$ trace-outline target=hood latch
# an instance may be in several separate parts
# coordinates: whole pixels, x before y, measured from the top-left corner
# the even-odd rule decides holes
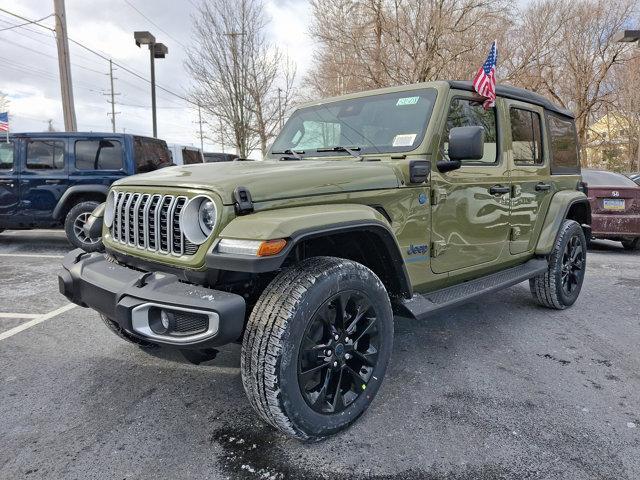
[[[235,200],[234,208],[237,215],[242,215],[251,213],[254,211],[254,207],[251,196],[250,192],[247,188],[242,186],[238,186],[234,191],[233,195]]]

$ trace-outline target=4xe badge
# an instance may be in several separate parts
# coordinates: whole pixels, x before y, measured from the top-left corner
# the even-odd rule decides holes
[[[407,254],[410,255],[426,255],[428,252],[428,246],[423,244],[421,245],[415,245],[411,244],[408,248],[407,250]]]

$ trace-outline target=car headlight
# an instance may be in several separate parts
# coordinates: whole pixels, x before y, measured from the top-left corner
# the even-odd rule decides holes
[[[115,193],[112,189],[107,196],[103,220],[105,225],[109,228],[113,225],[113,223],[115,216]]]
[[[189,242],[198,245],[203,244],[213,232],[217,221],[217,209],[215,203],[209,197],[203,196],[197,196],[189,200],[181,212],[179,221],[181,230]]]

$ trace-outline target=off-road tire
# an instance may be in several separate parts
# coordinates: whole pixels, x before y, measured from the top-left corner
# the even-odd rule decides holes
[[[71,208],[67,214],[65,220],[64,227],[67,238],[71,244],[88,252],[94,252],[103,250],[103,244],[101,239],[95,243],[84,242],[78,235],[75,230],[77,229],[76,221],[81,216],[86,216],[92,212],[100,203],[93,201],[86,201],[78,204]]]
[[[627,240],[622,240],[621,242],[625,250],[627,250],[631,251],[640,249],[640,237],[635,238]]]
[[[141,348],[146,350],[158,348],[158,344],[141,339],[134,336],[119,326],[118,323],[112,320],[104,315],[100,314],[100,316],[105,325],[109,328],[109,330],[115,334],[120,338]]]
[[[303,261],[278,275],[265,289],[251,313],[243,338],[241,358],[241,370],[243,386],[252,406],[264,421],[288,435],[303,441],[316,441],[345,429],[361,416],[374,398],[382,382],[391,353],[393,338],[393,315],[387,291],[377,276],[370,270],[359,263],[332,257],[315,257]],[[379,350],[378,361],[365,391],[342,412],[333,414],[322,414],[311,409],[302,396],[298,380],[298,357],[301,340],[316,311],[326,300],[342,291],[355,291],[364,293],[375,308],[381,344]]]
[[[571,306],[578,298],[583,283],[586,266],[586,262],[587,242],[583,231],[579,223],[573,220],[565,220],[561,227],[552,251],[548,259],[548,270],[543,274],[537,276],[529,280],[530,289],[533,296],[541,305],[549,308],[561,310]],[[563,256],[566,247],[569,241],[575,236],[582,247],[583,256],[582,271],[576,288],[569,296],[562,287],[562,278]]]

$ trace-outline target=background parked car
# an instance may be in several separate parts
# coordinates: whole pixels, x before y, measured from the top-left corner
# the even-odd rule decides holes
[[[238,155],[229,153],[207,152],[204,152],[204,158],[206,163],[219,162],[224,162],[236,160],[238,158]]]
[[[180,145],[181,144],[168,144],[169,151],[170,151],[173,164],[178,165],[184,165],[204,163],[204,159],[202,151],[196,147]]]
[[[592,238],[608,239],[622,242],[625,249],[633,250],[640,246],[640,187],[631,179],[621,174],[605,171],[582,169],[583,180],[588,184],[588,195],[592,211]]]
[[[11,135],[8,142],[0,142],[0,232],[5,229],[23,229],[44,228],[64,226],[68,239],[75,246],[92,252],[101,248],[100,238],[88,238],[83,229],[84,224],[96,206],[105,201],[107,190],[113,181],[128,175],[152,171],[171,164],[170,153],[164,140],[127,134],[99,133],[47,133],[24,133]]]

